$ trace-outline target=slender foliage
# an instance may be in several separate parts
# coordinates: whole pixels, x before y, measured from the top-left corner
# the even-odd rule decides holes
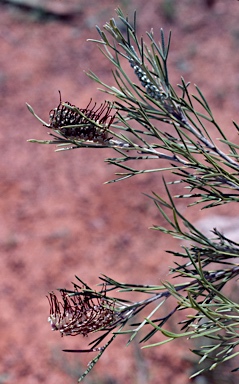
[[[152,30],[147,34],[146,41],[137,36],[136,13],[132,22],[118,9],[118,25],[113,17],[102,29],[98,27],[99,39],[90,41],[98,44],[103,54],[111,63],[115,85],[106,84],[92,71],[88,75],[101,86],[103,91],[113,97],[114,103],[106,102],[98,107],[90,102],[86,108],[79,108],[68,102],[61,102],[50,114],[49,123],[42,121],[28,104],[28,109],[41,123],[50,129],[51,140],[28,140],[32,142],[57,145],[57,151],[86,147],[97,148],[111,148],[117,156],[105,159],[108,163],[116,165],[120,170],[110,182],[120,181],[144,173],[164,171],[175,175],[175,180],[170,184],[177,183],[184,185],[188,191],[175,197],[191,199],[190,205],[201,204],[201,208],[210,208],[215,206],[239,201],[239,164],[238,145],[230,141],[217,122],[207,101],[201,90],[196,86],[194,96],[189,91],[189,84],[182,78],[177,90],[172,87],[168,70],[168,62],[171,34],[166,37],[163,30],[160,31],[160,43],[156,41]],[[239,330],[239,304],[230,299],[223,288],[239,275],[239,244],[226,237],[215,228],[211,231],[214,237],[208,238],[180,213],[170,192],[169,185],[164,181],[167,199],[163,199],[157,192],[148,196],[166,221],[168,226],[154,226],[153,229],[184,241],[181,251],[168,251],[175,257],[175,266],[170,270],[173,276],[180,279],[180,283],[165,282],[162,286],[125,284],[104,275],[100,277],[101,283],[100,292],[93,290],[78,278],[80,285],[74,283],[72,290],[61,289],[62,303],[52,292],[49,299],[51,307],[49,320],[54,330],[60,331],[62,335],[86,334],[96,332],[102,332],[89,346],[88,352],[99,352],[79,381],[89,372],[115,338],[122,334],[128,334],[130,343],[140,331],[145,348],[157,346],[179,338],[186,338],[207,340],[207,344],[192,350],[200,358],[199,362],[208,361],[207,365],[194,374],[196,375],[238,356]],[[167,326],[171,318],[178,322],[178,311],[185,314],[177,332],[172,332]],[[162,306],[169,297],[175,298],[175,307],[166,314],[159,315]],[[125,296],[138,291],[143,297],[142,301],[125,300]],[[131,320],[143,310],[147,310],[149,314],[136,324]],[[150,341],[158,331],[166,338],[159,343]],[[112,291],[118,291],[121,298],[111,296]],[[234,128],[238,131],[238,125],[234,122]],[[220,137],[216,144],[214,136]],[[84,349],[72,352],[85,352]]]

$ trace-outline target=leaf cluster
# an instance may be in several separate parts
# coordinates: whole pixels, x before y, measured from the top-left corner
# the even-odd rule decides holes
[[[113,164],[121,170],[111,182],[123,180],[139,174],[163,171],[171,172],[175,178],[171,184],[182,184],[188,191],[175,197],[192,199],[191,205],[201,204],[206,208],[239,201],[239,162],[238,145],[230,141],[225,132],[219,125],[202,91],[196,86],[194,96],[189,91],[189,84],[182,78],[177,90],[173,88],[169,80],[168,63],[171,35],[166,39],[164,32],[160,30],[160,42],[155,41],[153,29],[147,35],[147,42],[137,36],[136,12],[132,24],[118,8],[119,27],[113,17],[101,30],[98,26],[99,40],[90,40],[98,45],[106,58],[113,66],[112,72],[115,84],[111,85],[105,83],[92,71],[88,75],[101,86],[105,93],[114,99],[115,119],[110,126],[97,128],[107,130],[109,137],[101,143],[62,136],[62,128],[53,132],[54,140],[29,140],[33,142],[58,145],[58,150],[87,147],[102,148],[113,148],[117,157],[106,158],[106,162]],[[239,342],[239,305],[228,297],[224,290],[225,286],[239,275],[239,265],[237,259],[239,255],[239,244],[226,237],[214,227],[213,238],[208,238],[178,211],[167,184],[164,180],[167,197],[167,201],[155,192],[150,197],[167,223],[167,227],[153,226],[154,229],[184,241],[182,250],[178,252],[168,251],[175,256],[175,266],[170,270],[173,276],[180,279],[180,283],[174,284],[165,281],[161,286],[150,286],[120,283],[106,276],[100,277],[105,287],[105,299],[112,303],[119,316],[116,321],[103,330],[103,334],[93,342],[91,351],[99,351],[98,356],[92,361],[80,380],[88,373],[112,341],[120,334],[129,334],[130,343],[143,328],[148,330],[140,342],[147,342],[159,331],[165,336],[165,340],[159,343],[146,344],[146,347],[156,346],[182,337],[207,340],[207,344],[192,351],[201,358],[199,362],[206,360],[210,369],[238,355],[237,347]],[[139,301],[127,301],[107,295],[115,290],[121,293],[138,292],[148,297]],[[165,315],[159,317],[158,312],[169,297],[173,297],[176,303],[173,309]],[[179,312],[182,318],[178,333],[170,331],[167,327],[170,319],[176,319]],[[153,304],[153,308],[141,322],[132,324],[132,318]],[[84,291],[96,297],[102,295],[93,290],[84,283]],[[29,110],[43,125],[50,126],[38,117],[29,105]],[[75,114],[80,113],[80,109],[65,103],[64,108],[73,108]],[[103,346],[99,347],[110,334],[111,338]],[[234,129],[239,132],[239,126],[234,122]],[[75,294],[69,290],[69,295]],[[196,373],[201,373],[205,368]]]

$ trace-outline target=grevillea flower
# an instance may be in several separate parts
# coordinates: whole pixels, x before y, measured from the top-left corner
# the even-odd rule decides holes
[[[171,98],[169,93],[167,93],[161,84],[156,84],[159,82],[158,81],[153,84],[152,80],[148,77],[147,73],[141,69],[139,65],[132,59],[130,59],[129,62],[139,80],[140,80],[142,86],[145,88],[146,92],[151,98],[161,102],[164,108],[173,116],[177,119],[185,123],[185,118],[182,112],[181,107],[174,102]]]
[[[61,94],[60,97],[60,102],[57,108],[50,111],[49,118],[49,126],[66,138],[72,140],[92,141],[102,143],[108,140],[108,130],[115,117],[115,114],[111,115],[113,105],[109,102],[103,102],[98,108],[95,104],[91,106],[92,99],[85,109],[81,109],[70,103],[61,101]]]
[[[62,301],[59,301],[54,292],[49,293],[48,299],[50,306],[50,314],[48,320],[51,324],[52,331],[58,330],[61,334],[66,336],[69,335],[74,336],[80,334],[86,336],[90,333],[100,330],[105,330],[118,320],[119,320],[119,316],[115,310],[114,302],[112,300],[109,306],[109,301],[105,299],[104,295],[91,293],[83,294],[76,288],[74,293],[69,293],[64,290],[60,290]]]
[[[156,86],[155,83],[154,85],[147,75],[145,71],[143,71],[137,63],[132,59],[129,60],[129,61],[132,68],[133,68],[136,75],[140,81],[142,86],[146,89],[147,94],[154,99],[164,101],[167,97],[167,96],[162,86],[160,85]]]

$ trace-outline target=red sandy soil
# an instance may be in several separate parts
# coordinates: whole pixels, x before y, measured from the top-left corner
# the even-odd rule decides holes
[[[174,2],[175,15],[165,16],[164,1],[124,1],[61,1],[61,5],[80,6],[80,12],[73,17],[55,17],[40,18],[40,13],[28,7],[23,8],[0,2],[0,69],[1,137],[0,200],[1,293],[0,342],[0,383],[34,384],[41,383],[56,384],[75,383],[93,355],[65,354],[60,350],[67,348],[85,348],[89,340],[80,336],[73,338],[60,338],[58,333],[52,332],[47,321],[49,310],[46,294],[57,288],[70,288],[76,274],[94,288],[99,283],[98,276],[103,273],[117,280],[131,283],[158,284],[168,277],[168,267],[173,265],[172,257],[164,251],[168,249],[178,249],[180,243],[147,228],[154,224],[165,224],[151,201],[142,194],[154,191],[164,195],[161,174],[142,175],[120,183],[104,185],[105,181],[113,178],[115,169],[103,162],[105,158],[115,154],[110,151],[85,149],[60,153],[54,153],[54,147],[27,143],[29,138],[48,139],[47,131],[27,110],[25,102],[29,103],[42,118],[48,121],[49,111],[59,104],[58,89],[62,94],[62,98],[82,108],[87,105],[91,97],[97,101],[103,101],[105,96],[82,71],[91,69],[104,81],[113,83],[109,64],[93,43],[86,42],[86,38],[97,38],[95,24],[101,26],[115,14],[114,10],[119,4],[130,15],[137,9],[140,34],[153,27],[156,35],[162,26],[166,31],[172,30],[173,34],[169,65],[172,84],[176,86],[182,76],[203,90],[221,126],[231,134],[231,139],[239,141],[231,123],[232,118],[238,122],[239,101],[239,2],[235,0],[218,0],[210,9],[203,0],[191,1],[183,0]],[[86,379],[85,383],[143,384],[185,384],[193,370],[194,358],[187,349],[187,343],[181,342],[142,351],[133,343],[126,348],[127,338],[122,336],[105,354],[93,373]],[[234,216],[233,208],[227,207],[215,212],[225,218]],[[45,5],[59,12],[59,1],[44,1]],[[202,217],[204,213],[188,210],[187,215],[195,220]],[[183,202],[177,204],[183,213],[187,212]],[[174,193],[181,191],[178,186]],[[167,174],[167,180],[173,177]]]

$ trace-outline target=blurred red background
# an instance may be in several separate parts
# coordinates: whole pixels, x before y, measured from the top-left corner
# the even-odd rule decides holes
[[[172,42],[169,60],[169,74],[173,86],[180,82],[180,76],[193,84],[197,84],[205,94],[221,127],[231,134],[232,140],[238,140],[231,123],[232,118],[238,122],[239,102],[239,26],[238,22],[239,2],[231,0],[217,0],[211,8],[203,1],[134,0],[130,1],[41,1],[42,11],[24,1],[18,7],[7,1],[0,2],[0,94],[1,116],[0,142],[1,154],[0,181],[1,312],[0,321],[0,383],[32,384],[43,383],[53,384],[75,383],[93,355],[65,354],[60,351],[65,348],[83,348],[89,340],[82,338],[60,338],[58,333],[52,332],[47,321],[49,310],[46,293],[57,288],[69,287],[76,274],[94,288],[98,282],[98,276],[103,273],[120,281],[132,283],[158,284],[168,278],[168,267],[173,265],[172,257],[164,251],[168,249],[178,249],[180,243],[147,228],[154,224],[164,224],[152,202],[141,194],[153,191],[164,194],[161,174],[142,175],[120,183],[102,185],[106,181],[114,177],[115,168],[104,163],[104,158],[114,155],[111,151],[85,149],[60,153],[54,153],[54,147],[27,143],[30,138],[47,139],[47,129],[34,119],[25,106],[27,101],[43,119],[48,121],[50,110],[59,104],[59,89],[64,99],[84,109],[90,98],[100,102],[106,96],[97,90],[97,85],[86,76],[84,71],[93,70],[103,81],[113,84],[110,66],[95,44],[85,41],[98,36],[94,25],[101,26],[112,17],[116,17],[114,10],[119,5],[131,18],[137,8],[139,35],[153,28],[156,36],[162,26],[166,34],[172,29]],[[85,383],[134,384],[188,383],[188,377],[193,371],[194,360],[184,343],[180,342],[157,348],[141,351],[136,343],[126,347],[127,337],[121,337],[108,350],[92,374],[86,379]],[[178,204],[182,212],[195,220],[203,217],[203,212],[189,211],[180,200]],[[233,217],[235,211],[229,206],[217,210],[216,214],[225,219]],[[173,177],[167,174],[167,181]]]

